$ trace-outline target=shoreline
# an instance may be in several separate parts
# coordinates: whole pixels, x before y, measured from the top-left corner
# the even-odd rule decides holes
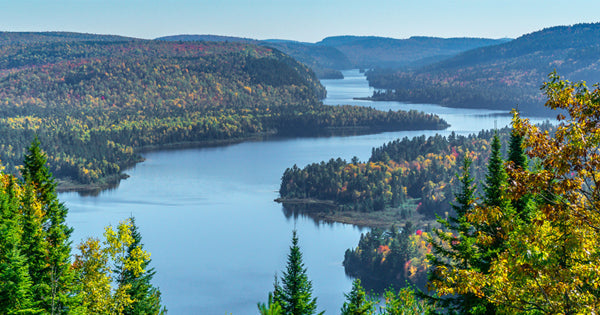
[[[57,192],[61,193],[68,192],[77,192],[83,195],[89,195],[94,196],[105,190],[114,189],[118,187],[121,180],[131,177],[125,172],[133,168],[138,164],[144,162],[145,158],[142,157],[139,161],[124,168],[124,170],[117,174],[101,178],[98,182],[86,184],[76,182],[69,178],[62,178],[56,179],[57,185]],[[145,153],[158,151],[173,150],[192,148],[203,148],[224,146],[249,141],[259,140],[268,136],[276,135],[276,132],[267,132],[254,134],[247,137],[227,139],[223,139],[196,141],[181,142],[159,145],[154,145],[142,146],[135,149],[135,152],[140,154]]]
[[[426,220],[422,217],[416,214],[409,218],[402,217],[398,208],[387,208],[380,211],[366,212],[350,210],[339,210],[339,206],[333,200],[321,200],[309,198],[292,198],[288,199],[284,198],[278,198],[273,201],[281,204],[288,215],[292,216],[301,215],[310,217],[317,222],[350,224],[362,228],[389,228],[393,226],[402,227],[409,221],[415,224],[435,224],[434,220]]]

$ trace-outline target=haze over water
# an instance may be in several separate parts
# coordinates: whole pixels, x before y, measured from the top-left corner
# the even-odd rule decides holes
[[[62,193],[59,197],[69,209],[68,224],[75,228],[72,238],[74,246],[87,236],[101,237],[105,225],[115,225],[133,214],[143,237],[144,248],[152,253],[152,265],[157,271],[153,281],[162,291],[164,303],[171,314],[257,314],[256,302],[266,302],[276,272],[280,275],[285,266],[293,228],[297,228],[305,264],[314,289],[313,294],[318,297],[318,310],[326,310],[326,314],[338,314],[352,280],[345,276],[342,263],[345,250],[357,245],[362,230],[352,226],[341,224],[319,224],[308,218],[286,218],[280,205],[272,201],[277,197],[281,176],[286,168],[296,164],[301,167],[314,162],[340,157],[348,160],[355,156],[364,161],[368,159],[372,149],[397,138],[423,135],[478,132],[482,128],[502,127],[510,123],[510,114],[500,111],[444,108],[438,105],[359,101],[352,98],[369,96],[372,92],[362,74],[354,70],[344,72],[345,80],[322,80],[328,91],[327,104],[353,104],[386,110],[415,109],[438,114],[452,125],[447,131],[432,131],[389,132],[372,135],[341,137],[268,139],[218,147],[153,152],[144,154],[146,161],[127,171],[131,177],[121,182],[118,188],[102,192],[97,196],[81,196],[76,193]]]

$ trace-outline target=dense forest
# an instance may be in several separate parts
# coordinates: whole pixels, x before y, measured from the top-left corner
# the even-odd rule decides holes
[[[549,113],[548,109],[543,107],[544,99],[538,82],[545,81],[549,73],[555,71],[571,81],[587,80],[589,82],[600,82],[600,64],[597,57],[600,52],[600,23],[553,27],[522,36],[512,41],[497,45],[478,48],[464,52],[454,57],[429,65],[408,71],[399,71],[380,69],[368,72],[367,77],[371,86],[381,90],[374,93],[373,100],[392,100],[441,104],[449,106],[504,109],[508,110],[517,107],[522,111],[528,113]]]
[[[46,165],[46,156],[41,150],[37,138],[27,149],[20,178],[0,171],[0,313],[5,314],[161,314],[167,311],[161,304],[161,291],[151,283],[155,273],[150,264],[150,254],[143,249],[141,235],[133,217],[122,221],[117,227],[107,226],[103,239],[90,238],[75,247],[79,250],[72,257],[71,236],[73,229],[66,224],[68,209],[57,199],[56,184]]]
[[[440,135],[398,139],[373,150],[369,160],[363,163],[356,158],[349,162],[339,158],[323,162],[310,164],[301,169],[295,165],[285,170],[282,179],[280,189],[280,200],[286,208],[303,201],[329,201],[335,211],[382,212],[387,209],[396,209],[401,218],[406,219],[418,214],[431,220],[437,215],[444,216],[450,209],[449,202],[453,199],[452,190],[454,188],[455,176],[465,155],[473,159],[477,170],[475,178],[482,179],[490,150],[490,141],[494,135],[494,131],[482,131],[478,134],[466,136],[452,134],[446,137]],[[504,140],[508,135],[508,129],[501,129],[500,135]]]
[[[444,128],[448,125],[436,116],[413,112],[381,112],[368,108],[348,106],[325,106],[320,102],[327,92],[309,69],[277,50],[241,43],[196,42],[192,43],[153,41],[69,33],[1,33],[0,41],[0,129],[5,136],[0,139],[0,159],[10,173],[16,173],[27,144],[37,135],[48,155],[49,168],[58,179],[80,184],[101,184],[121,178],[123,170],[141,160],[138,150],[143,148],[186,143],[204,143],[238,140],[265,134],[298,135],[323,135],[339,132],[370,132],[383,130]]]
[[[359,242],[356,248],[346,250],[343,263],[347,275],[361,280],[362,285],[369,291],[379,294],[390,287],[401,288],[410,284],[424,290],[427,280],[427,274],[429,265],[427,255],[431,253],[431,245],[429,244],[430,232],[417,229],[409,221],[401,228],[393,227],[387,231],[375,227],[369,232],[361,234]]]

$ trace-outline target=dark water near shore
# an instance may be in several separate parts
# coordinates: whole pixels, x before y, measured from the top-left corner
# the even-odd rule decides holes
[[[340,157],[348,160],[355,156],[365,161],[370,155],[371,149],[399,137],[436,134],[436,131],[409,131],[345,137],[273,139],[215,147],[153,152],[145,154],[146,161],[127,172],[131,177],[112,190],[102,192],[97,196],[81,196],[76,193],[61,193],[60,198],[70,210],[67,223],[74,227],[73,242],[77,245],[85,236],[100,237],[106,225],[114,225],[132,215],[136,217],[146,249],[152,253],[152,265],[156,270],[155,283],[163,292],[163,300],[171,314],[257,314],[256,302],[265,302],[272,287],[274,274],[284,269],[293,228],[297,228],[306,266],[318,301],[318,309],[330,314],[338,314],[344,299],[343,293],[350,291],[351,280],[345,276],[342,264],[344,250],[357,245],[361,230],[345,224],[322,224],[305,217],[286,218],[280,205],[274,202],[283,170],[295,164],[302,167],[309,163]],[[356,71],[345,71],[345,80],[323,80],[329,94],[325,104],[353,104],[384,109],[416,109],[439,114],[453,126],[439,133],[472,133],[484,128],[502,127],[510,123],[510,115],[499,111],[446,108],[435,105],[361,101],[352,99],[372,94],[364,77]]]

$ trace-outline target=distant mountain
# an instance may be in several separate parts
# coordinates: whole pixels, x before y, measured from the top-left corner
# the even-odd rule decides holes
[[[347,56],[354,68],[370,69],[375,68],[400,68],[413,67],[417,64],[422,65],[448,58],[468,50],[481,47],[505,43],[511,39],[458,38],[414,37],[407,39],[399,39],[370,36],[338,36],[326,38],[316,44],[336,48]]]
[[[270,47],[277,49],[303,63],[312,69],[319,78],[343,78],[342,74],[337,70],[351,68],[352,66],[348,59],[343,53],[332,47],[321,46],[309,43],[287,40],[273,39],[261,41],[254,39],[236,37],[213,35],[177,35],[157,38],[156,40],[165,41],[203,41],[226,42],[238,42],[247,43]]]
[[[453,56],[459,53],[473,48],[503,43],[510,39],[506,39],[454,38],[448,39],[424,37],[413,37],[409,39],[398,39],[379,37],[340,36],[334,37],[329,37],[315,44],[282,39],[272,39],[260,41],[253,39],[213,35],[177,35],[158,38],[156,40],[175,41],[225,41],[251,43],[277,49],[293,57],[311,68],[319,78],[344,78],[339,70],[358,68],[366,69],[377,68],[396,68],[430,64]]]
[[[559,75],[572,81],[586,80],[591,83],[600,82],[600,23],[553,27],[524,35],[512,41],[499,45],[478,48],[460,54],[452,58],[411,71],[371,71],[368,75],[369,83],[376,88],[389,90],[374,95],[374,99],[437,103],[451,106],[508,109],[518,107],[523,111],[536,112],[543,110],[544,97],[540,91],[540,87],[550,72],[556,70]]]
[[[199,35],[188,35],[184,34],[182,35],[175,35],[156,38],[155,40],[164,41],[201,41],[224,42],[241,42],[246,43],[259,44],[261,41],[255,39],[238,37],[226,36],[205,34]]]
[[[131,41],[137,39],[114,35],[103,35],[82,33],[64,32],[0,32],[0,45],[15,44],[36,43],[59,42],[88,41]]]

